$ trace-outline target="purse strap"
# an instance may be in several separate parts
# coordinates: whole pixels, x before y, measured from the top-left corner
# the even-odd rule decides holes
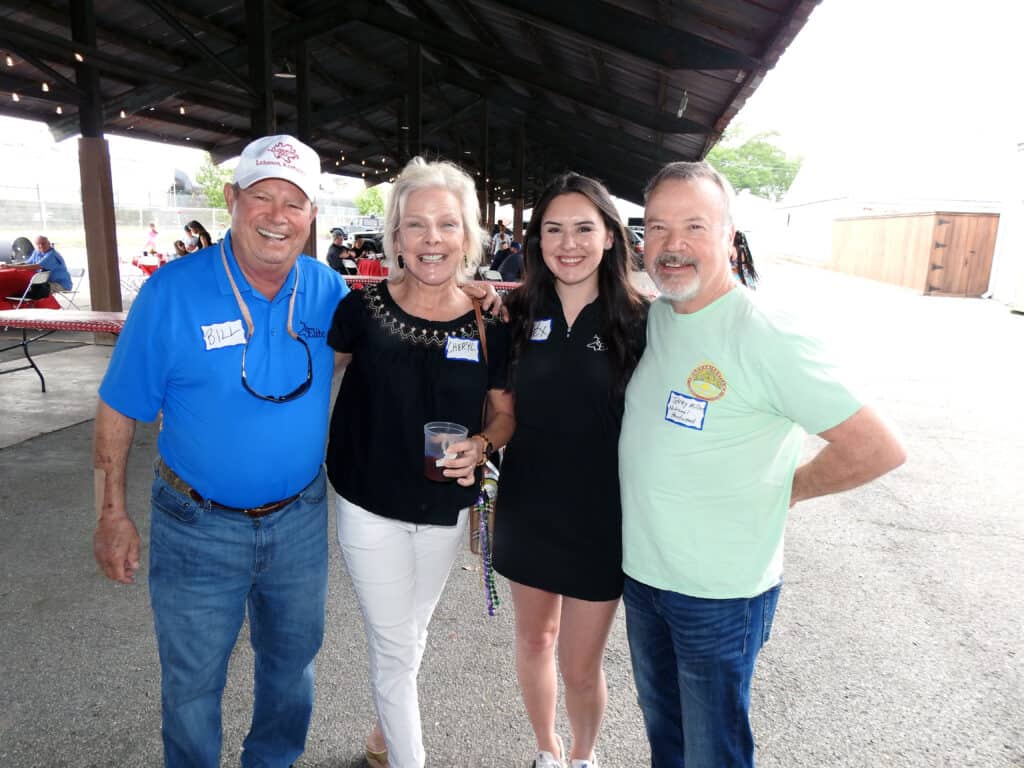
[[[482,314],[482,310],[479,300],[473,298],[472,302],[474,310],[478,333],[481,343],[482,351],[485,362],[485,364],[489,362],[488,357],[486,334],[485,326]]]
[[[476,299],[472,299],[478,333],[480,340],[485,365],[489,364],[488,357],[486,336],[486,332],[480,302]],[[488,402],[486,393],[483,402],[481,414],[480,429],[483,430],[486,426],[487,407]]]

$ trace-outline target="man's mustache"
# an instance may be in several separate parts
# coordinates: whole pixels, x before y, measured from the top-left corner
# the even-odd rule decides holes
[[[691,256],[668,252],[664,252],[655,259],[655,266],[659,267],[663,266],[670,267],[695,266],[696,260]]]

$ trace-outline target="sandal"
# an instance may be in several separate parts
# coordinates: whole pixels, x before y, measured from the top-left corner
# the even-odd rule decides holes
[[[388,752],[386,748],[380,751],[374,751],[367,745],[365,749],[365,755],[366,763],[372,768],[388,768]]]

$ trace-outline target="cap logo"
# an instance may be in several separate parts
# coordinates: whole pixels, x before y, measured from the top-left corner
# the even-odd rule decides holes
[[[275,144],[268,150],[273,154],[275,158],[289,165],[290,165],[299,158],[299,152],[290,144],[282,141]]]

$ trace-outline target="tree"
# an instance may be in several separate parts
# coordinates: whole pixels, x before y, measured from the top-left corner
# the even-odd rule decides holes
[[[224,208],[226,204],[223,192],[224,185],[233,180],[233,170],[219,166],[213,163],[208,152],[196,174],[196,183],[207,199],[208,206],[215,208]]]
[[[707,160],[727,178],[736,190],[748,189],[753,195],[774,200],[782,196],[791,185],[802,163],[802,158],[789,158],[773,141],[779,134],[774,131],[766,131],[747,137],[727,131],[720,142],[708,153]]]
[[[372,216],[381,217],[384,213],[384,201],[378,187],[375,186],[365,189],[356,196],[354,201],[361,216]]]

